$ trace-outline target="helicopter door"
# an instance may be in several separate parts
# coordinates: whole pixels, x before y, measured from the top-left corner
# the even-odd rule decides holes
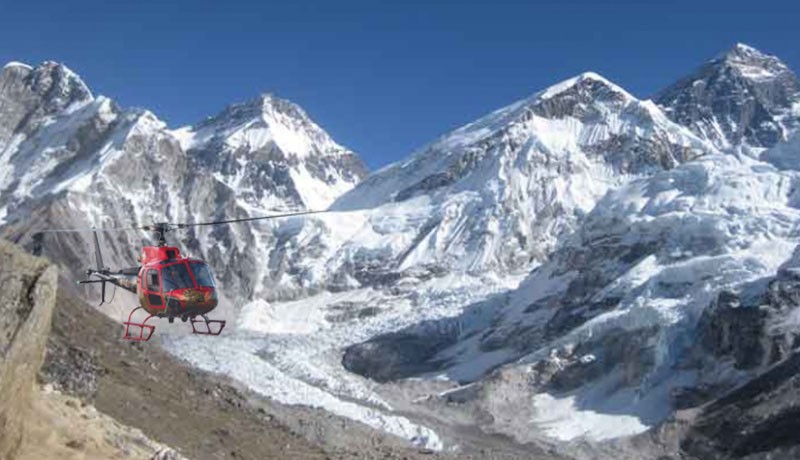
[[[161,294],[161,290],[160,275],[158,269],[151,269],[147,271],[146,277],[147,295],[147,300],[151,307],[161,309],[163,309],[163,302]]]

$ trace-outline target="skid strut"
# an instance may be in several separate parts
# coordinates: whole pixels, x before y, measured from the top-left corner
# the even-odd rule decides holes
[[[122,339],[136,341],[147,341],[151,338],[155,328],[155,326],[146,324],[154,315],[149,315],[141,322],[136,322],[132,321],[133,314],[138,310],[143,309],[142,307],[137,307],[131,311],[127,321],[122,323],[125,327],[125,333]],[[138,327],[138,335],[136,333]]]
[[[222,320],[209,320],[205,315],[201,315],[202,319],[191,318],[192,332],[193,334],[202,335],[210,335],[215,336],[220,335],[225,326],[226,321]],[[197,326],[201,324],[204,326]]]

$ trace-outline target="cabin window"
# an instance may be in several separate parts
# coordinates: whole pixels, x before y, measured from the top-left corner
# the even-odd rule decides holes
[[[174,250],[166,250],[167,258],[171,260],[176,258],[176,251]]]
[[[185,263],[177,263],[179,264],[172,265],[162,268],[162,272],[164,288],[164,292],[168,292],[176,289],[193,288],[195,287]]]
[[[149,291],[153,291],[158,292],[160,291],[160,286],[158,270],[150,269],[147,273],[147,287]]]
[[[214,281],[209,270],[207,265],[202,263],[192,263],[188,265],[190,266],[196,282],[197,282],[198,286],[211,287],[215,287]]]

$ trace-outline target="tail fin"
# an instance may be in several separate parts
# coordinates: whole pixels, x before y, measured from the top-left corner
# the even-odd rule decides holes
[[[104,264],[97,234],[97,230],[93,230],[93,237],[95,253],[96,271],[101,272],[106,271],[107,269]]]
[[[78,284],[82,284],[101,283],[101,301],[100,305],[106,304],[106,283],[110,281],[106,277],[109,271],[109,270],[104,264],[97,234],[97,231],[93,229],[93,239],[95,254],[95,258],[96,268],[87,270],[86,274],[89,279],[93,274],[101,278],[97,280],[87,279],[78,281]]]
[[[96,270],[101,273],[107,270],[103,261],[102,254],[100,247],[97,233],[96,229],[93,229],[93,238],[95,253]],[[103,305],[106,301],[106,282],[101,282],[101,301],[100,305]]]

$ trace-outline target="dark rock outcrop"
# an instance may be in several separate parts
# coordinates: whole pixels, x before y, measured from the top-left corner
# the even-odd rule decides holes
[[[355,344],[347,348],[342,359],[342,365],[348,370],[379,382],[385,382],[413,376],[439,369],[444,364],[433,359],[438,352],[447,346],[453,344],[458,337],[459,332],[457,323],[431,321],[427,323],[423,323],[407,330],[381,335],[362,343]]]
[[[800,353],[796,353],[763,374],[712,403],[704,409],[682,442],[682,449],[695,457],[707,459],[738,458],[759,459],[798,458],[800,454],[800,411],[797,404],[800,399]]]
[[[96,395],[99,377],[102,371],[99,365],[99,359],[95,351],[72,346],[59,340],[49,340],[46,358],[40,372],[40,379],[51,384],[57,389],[65,393],[76,396],[82,399],[92,401]]]
[[[800,353],[797,327],[792,321],[800,304],[800,278],[796,269],[784,267],[768,284],[762,296],[749,304],[738,295],[724,290],[700,320],[700,341],[702,348],[719,360],[730,360],[737,370],[748,373],[752,378],[717,399],[718,392],[706,392],[705,398],[695,398],[693,406],[708,400],[683,440],[681,449],[698,458],[745,458],[752,459],[797,458],[800,454],[800,408]]]
[[[763,369],[787,358],[800,344],[800,332],[786,322],[793,311],[800,306],[800,278],[793,270],[781,270],[774,279],[770,281],[764,294],[756,300],[756,305],[747,305],[736,294],[726,291],[721,292],[713,304],[704,312],[699,325],[701,346],[717,358],[731,358],[735,367],[740,370],[756,370]]]

